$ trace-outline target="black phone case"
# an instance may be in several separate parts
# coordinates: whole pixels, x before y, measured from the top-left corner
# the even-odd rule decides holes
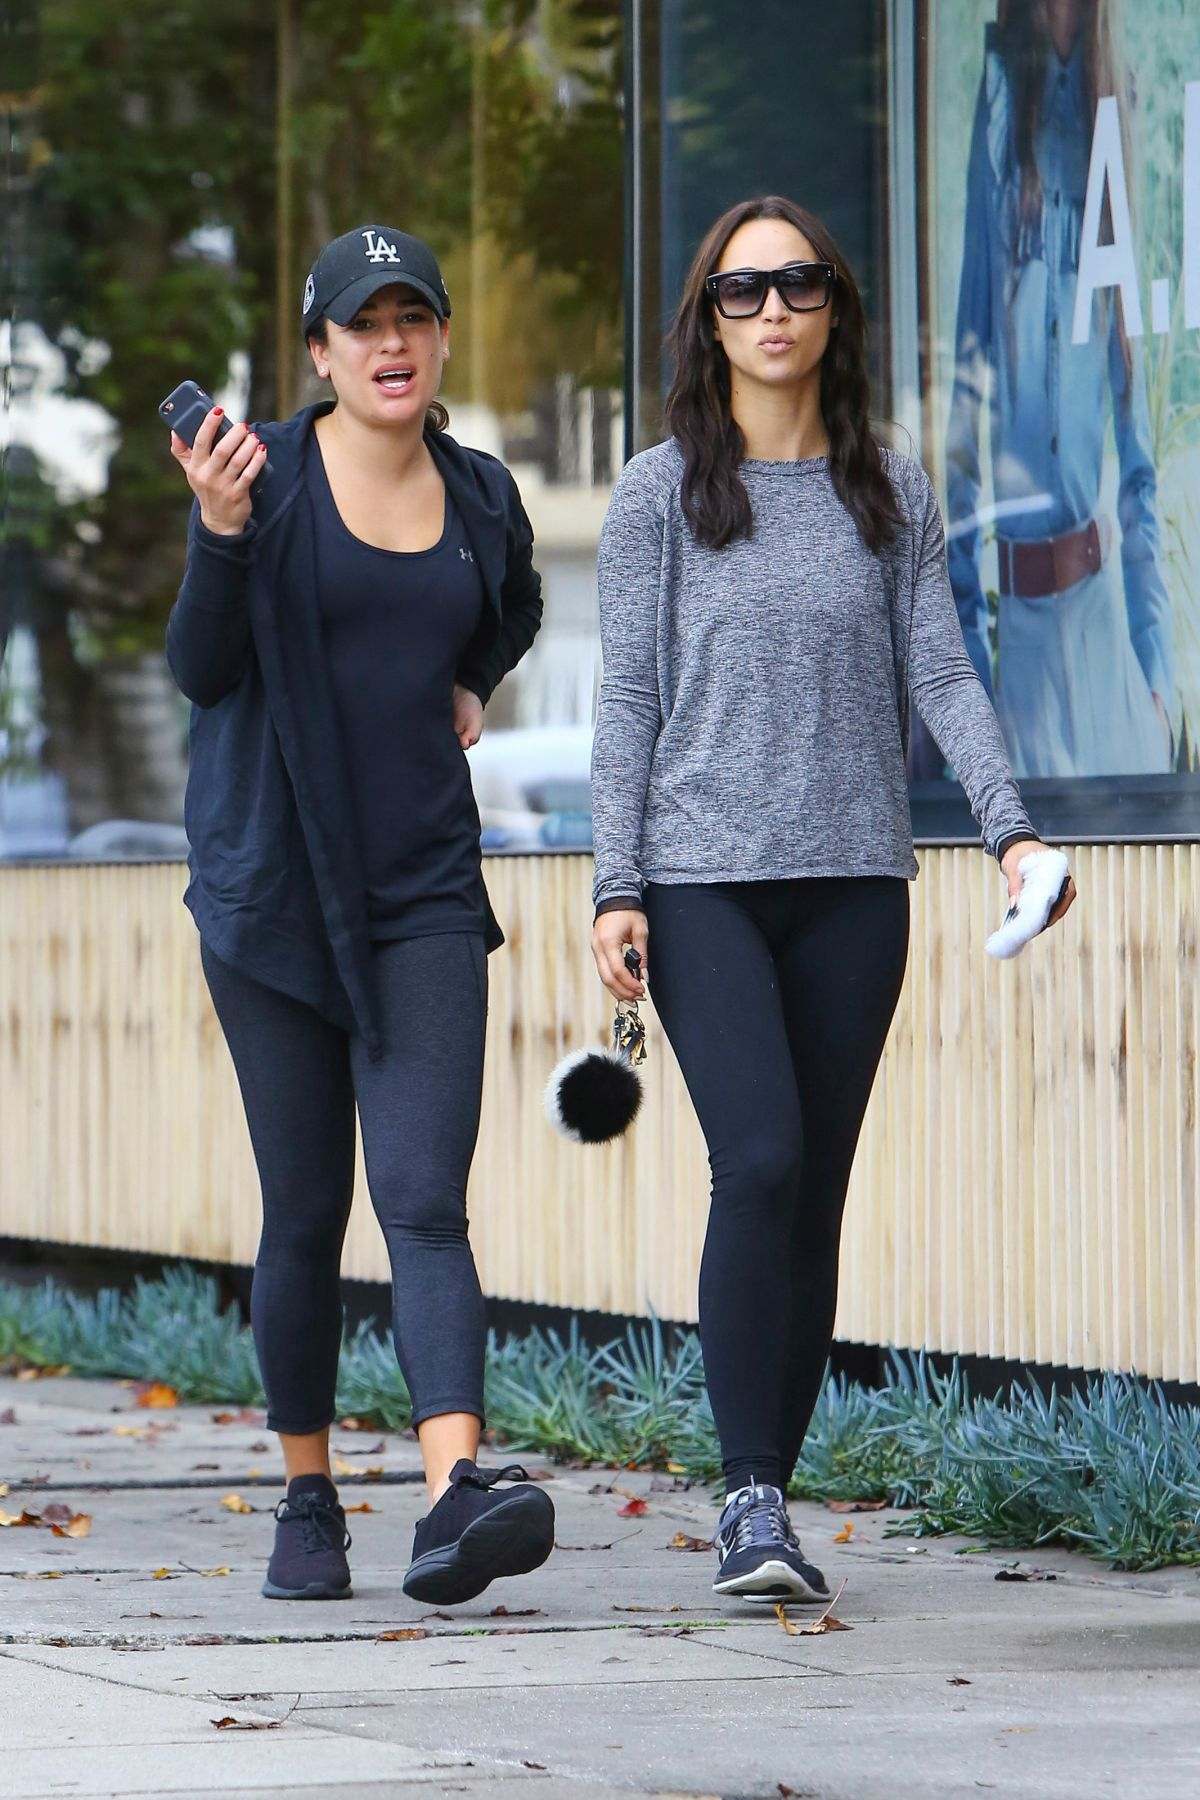
[[[159,417],[191,448],[202,422],[214,405],[213,397],[192,380],[184,380],[158,406]],[[269,457],[251,487],[251,494],[257,498],[264,478],[272,473]],[[226,416],[220,423],[216,435],[217,442],[232,428],[232,422]]]

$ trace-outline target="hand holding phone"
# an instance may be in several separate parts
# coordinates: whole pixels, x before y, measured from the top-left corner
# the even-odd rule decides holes
[[[200,502],[202,523],[217,535],[240,535],[250,517],[255,485],[270,469],[265,447],[245,423],[232,423],[195,382],[183,382],[159,405],[159,413],[171,427],[171,452],[184,471],[191,488]]]
[[[1001,959],[1008,959],[1018,954],[1031,939],[1046,929],[1052,913],[1066,893],[1071,878],[1067,858],[1059,851],[1048,848],[1026,854],[1018,864],[1022,885],[1018,897],[1010,906],[1000,927],[989,936],[984,947],[991,956]]]

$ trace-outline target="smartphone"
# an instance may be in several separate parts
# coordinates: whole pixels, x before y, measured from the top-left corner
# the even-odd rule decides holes
[[[216,402],[196,381],[186,380],[174,389],[158,407],[159,414],[190,448],[203,421]],[[264,477],[273,473],[269,458],[251,486],[251,494],[256,494]],[[216,433],[217,441],[232,428],[232,420],[223,416]]]

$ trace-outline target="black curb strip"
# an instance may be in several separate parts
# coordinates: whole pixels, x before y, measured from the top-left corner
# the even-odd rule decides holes
[[[9,1479],[9,1497],[21,1493],[33,1496],[58,1492],[81,1492],[94,1493],[225,1488],[246,1486],[282,1488],[287,1485],[284,1476],[246,1475],[231,1473],[226,1475],[167,1478],[152,1481],[132,1479],[105,1481],[88,1480],[72,1481],[43,1481]],[[417,1471],[394,1471],[371,1477],[358,1474],[337,1477],[336,1486],[345,1487],[424,1484],[424,1473]]]

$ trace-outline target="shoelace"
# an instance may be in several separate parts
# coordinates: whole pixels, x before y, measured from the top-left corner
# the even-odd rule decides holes
[[[352,1543],[351,1535],[338,1515],[336,1508],[316,1494],[304,1493],[294,1502],[289,1502],[286,1497],[277,1503],[274,1516],[280,1523],[299,1522],[302,1528],[304,1548],[306,1552],[340,1548],[347,1551]],[[340,1547],[337,1542],[339,1534],[343,1540]]]
[[[502,1480],[513,1480],[527,1482],[530,1478],[525,1468],[517,1464],[510,1464],[499,1470],[486,1472],[475,1467],[453,1477],[453,1486],[467,1484],[483,1489],[490,1489]]]
[[[753,1545],[771,1546],[777,1544],[792,1546],[795,1542],[785,1505],[768,1498],[763,1489],[754,1486],[722,1529],[722,1536],[729,1539],[731,1551],[741,1551]]]

